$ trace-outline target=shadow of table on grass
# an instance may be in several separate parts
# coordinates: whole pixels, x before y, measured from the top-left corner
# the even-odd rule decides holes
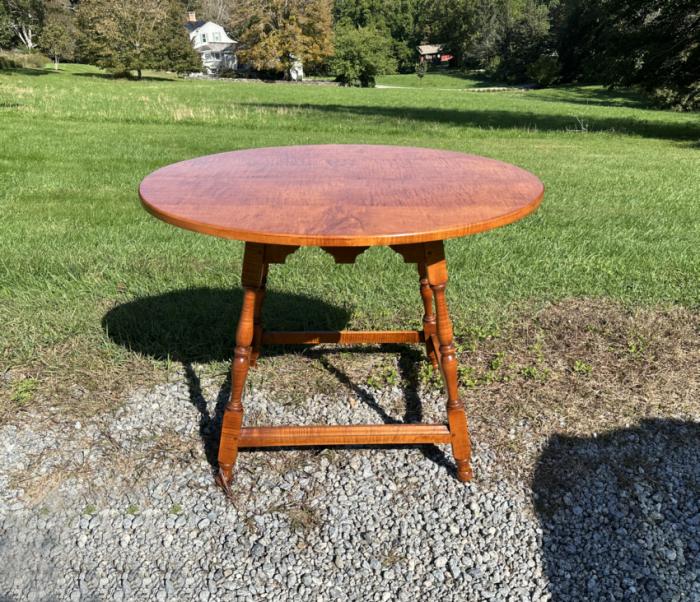
[[[554,601],[595,600],[700,600],[700,423],[660,419],[643,421],[638,427],[616,430],[596,438],[555,436],[549,440],[536,469],[533,487],[536,507],[543,532],[544,566]]]
[[[213,412],[209,412],[199,377],[193,365],[231,360],[235,343],[235,331],[241,306],[242,292],[241,288],[229,289],[193,288],[140,298],[114,307],[102,318],[102,326],[114,342],[131,350],[155,359],[174,361],[183,365],[191,402],[200,414],[199,433],[208,463],[216,470],[222,416],[230,391],[230,372],[219,389]],[[265,301],[264,314],[265,327],[271,330],[342,330],[348,322],[349,314],[347,310],[308,296],[268,291]],[[419,422],[422,417],[422,408],[417,392],[417,362],[424,361],[419,349],[401,345],[387,345],[382,350],[399,354],[399,366],[406,406],[403,422]],[[351,379],[328,359],[336,350],[315,348],[307,354],[319,360],[322,366],[338,380],[340,385],[354,392],[359,399],[375,412],[385,424],[402,422],[392,418],[370,394]],[[430,445],[418,446],[426,457],[454,472],[454,467],[439,449]],[[263,347],[262,357],[284,354],[290,347]]]

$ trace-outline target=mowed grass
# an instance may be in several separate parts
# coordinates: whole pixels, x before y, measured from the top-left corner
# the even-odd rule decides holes
[[[112,80],[86,66],[63,66],[61,71],[0,72],[0,370],[34,381],[34,388],[51,393],[50,382],[88,390],[126,386],[144,377],[134,366],[163,366],[169,358],[224,362],[231,352],[243,244],[180,230],[156,220],[140,209],[137,184],[149,172],[168,163],[205,154],[249,147],[317,143],[375,143],[434,147],[479,154],[520,165],[538,175],[546,185],[545,199],[537,214],[506,228],[447,243],[451,275],[448,296],[458,334],[485,334],[512,315],[515,307],[573,297],[603,297],[631,305],[681,305],[696,309],[700,299],[700,120],[697,115],[654,110],[632,95],[594,87],[476,94],[425,87],[413,89],[364,89],[222,81],[184,81],[153,74],[142,81]],[[338,266],[318,249],[305,249],[271,270],[269,322],[284,327],[386,328],[418,325],[421,309],[414,270],[389,249],[373,249],[361,256],[355,266]],[[21,404],[15,378],[2,388],[4,397]]]
[[[377,85],[385,85],[407,87],[450,89],[469,89],[485,87],[503,86],[507,84],[492,81],[478,75],[465,74],[459,71],[438,69],[433,68],[433,70],[426,73],[423,78],[419,78],[415,73],[403,74],[382,75],[377,78]]]

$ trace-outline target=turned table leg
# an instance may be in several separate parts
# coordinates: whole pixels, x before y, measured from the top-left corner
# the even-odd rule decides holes
[[[254,331],[252,349],[250,359],[250,363],[251,367],[255,367],[256,363],[261,351],[262,341],[262,310],[266,294],[266,287],[268,274],[269,264],[265,263],[263,269],[262,283],[257,294],[254,312]]]
[[[238,453],[238,445],[243,417],[242,395],[251,360],[252,346],[254,335],[254,326],[255,310],[261,303],[262,288],[264,277],[263,248],[259,245],[247,244],[245,248],[242,273],[243,299],[242,307],[236,333],[236,344],[231,371],[231,395],[224,412],[218,458],[220,483],[227,491],[232,478],[232,472]]]
[[[432,336],[436,333],[436,320],[433,308],[433,297],[428,279],[425,262],[417,264],[419,274],[420,290],[424,309],[424,313],[422,321],[427,355],[436,371],[439,367],[436,352],[434,345]]]
[[[427,262],[426,269],[430,287],[434,295],[437,318],[436,322],[437,336],[440,345],[439,352],[441,358],[440,362],[447,392],[447,408],[449,429],[451,434],[451,445],[457,468],[457,478],[461,481],[468,481],[472,478],[471,457],[471,446],[465,409],[458,392],[457,361],[453,338],[452,325],[449,316],[445,293],[448,278],[446,261],[444,255],[444,248],[442,243],[434,243],[426,246],[426,256]]]
[[[443,243],[435,242],[392,247],[407,261],[418,264],[421,296],[424,308],[423,331],[371,331],[262,332],[262,315],[268,267],[271,263],[284,263],[285,258],[297,248],[292,246],[246,243],[242,272],[243,303],[236,333],[236,345],[232,364],[231,395],[224,412],[218,458],[219,466],[218,480],[227,494],[231,495],[230,484],[239,448],[263,446],[312,445],[435,443],[451,443],[459,480],[467,481],[472,478],[470,441],[464,406],[458,395],[457,360],[445,295],[447,272]],[[428,355],[433,365],[441,368],[447,392],[448,425],[389,425],[242,427],[243,413],[242,396],[248,371],[258,357],[263,341],[274,344],[313,344],[324,342],[347,344],[369,342],[425,342]],[[342,254],[332,247],[334,253],[344,260],[358,253]]]

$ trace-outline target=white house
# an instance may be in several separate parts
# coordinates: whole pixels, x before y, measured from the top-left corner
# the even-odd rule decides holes
[[[237,59],[234,51],[237,42],[229,37],[221,26],[210,21],[198,21],[194,12],[189,12],[186,27],[194,50],[200,54],[205,71],[209,74],[216,74],[225,69],[237,69]]]

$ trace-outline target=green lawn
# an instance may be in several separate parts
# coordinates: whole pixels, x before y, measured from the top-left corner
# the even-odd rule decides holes
[[[315,143],[382,143],[442,148],[484,155],[520,165],[542,177],[547,191],[540,211],[520,223],[495,231],[447,243],[452,278],[448,293],[458,332],[486,331],[517,306],[573,297],[605,297],[635,305],[676,304],[697,308],[700,300],[700,218],[700,120],[697,115],[652,110],[635,96],[594,87],[476,94],[437,90],[433,84],[413,89],[361,89],[298,85],[172,80],[152,73],[142,81],[112,80],[85,66],[63,66],[61,71],[0,72],[0,372],[10,369],[41,378],[59,373],[71,382],[95,380],[134,357],[123,345],[134,338],[133,348],[161,358],[195,332],[205,331],[212,313],[233,312],[226,289],[237,288],[242,245],[176,229],[149,216],[139,207],[137,183],[156,167],[199,155],[247,147]],[[418,323],[420,303],[413,269],[388,249],[374,249],[360,257],[357,267],[337,266],[322,252],[307,248],[271,271],[270,287],[279,304],[271,319],[285,326],[347,322],[349,327],[394,327]],[[225,359],[233,326],[216,340],[193,340],[193,357]],[[189,303],[198,303],[197,324],[169,326],[164,323]],[[114,342],[114,328],[122,330],[122,346]]]
[[[377,84],[384,85],[407,87],[451,89],[462,89],[486,87],[501,86],[506,85],[497,82],[471,75],[466,75],[458,71],[440,70],[426,73],[422,79],[415,74],[403,74],[385,75],[377,77]]]

